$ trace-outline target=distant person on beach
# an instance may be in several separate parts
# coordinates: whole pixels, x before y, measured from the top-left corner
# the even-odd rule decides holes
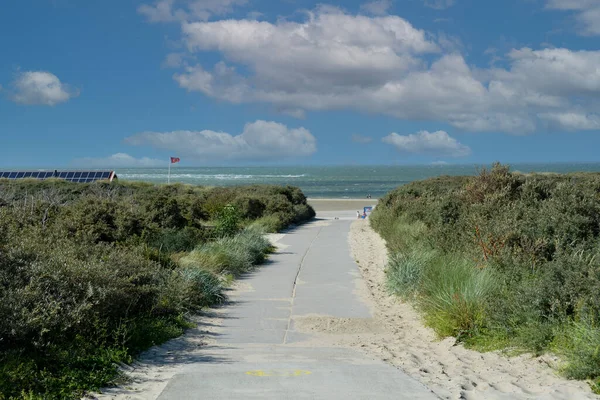
[[[357,211],[357,219],[360,219],[361,215],[360,216],[360,211]]]

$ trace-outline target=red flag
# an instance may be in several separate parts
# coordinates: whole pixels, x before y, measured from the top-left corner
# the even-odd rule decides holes
[[[176,163],[180,162],[180,158],[176,157],[171,157],[170,160],[171,158],[171,163]]]

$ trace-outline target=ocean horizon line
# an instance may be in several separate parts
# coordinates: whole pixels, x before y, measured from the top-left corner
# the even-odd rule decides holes
[[[440,163],[434,162],[430,163],[384,164],[280,164],[248,165],[180,165],[171,167],[177,169],[192,168],[212,168],[227,169],[250,168],[309,168],[344,167],[447,167],[465,167],[490,166],[498,162],[504,165],[591,165],[599,165],[600,161],[520,161],[514,162],[493,161],[489,162],[478,162],[460,163],[446,162]],[[166,160],[164,167],[159,165],[145,166],[100,166],[96,165],[88,167],[83,164],[72,165],[40,166],[31,165],[27,166],[0,166],[0,170],[52,170],[56,169],[65,170],[79,170],[84,169],[89,170],[112,169],[110,170],[125,169],[161,169],[169,167]]]

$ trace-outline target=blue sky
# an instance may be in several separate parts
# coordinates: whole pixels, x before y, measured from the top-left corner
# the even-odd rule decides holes
[[[395,0],[320,2],[304,0],[184,0],[83,2],[75,0],[6,0],[0,8],[0,167],[53,167],[76,166],[113,167],[163,165],[169,156],[181,156],[182,165],[364,164],[426,164],[443,161],[448,163],[600,161],[600,3],[596,0]]]

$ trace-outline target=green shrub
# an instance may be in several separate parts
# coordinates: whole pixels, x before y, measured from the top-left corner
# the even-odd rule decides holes
[[[215,231],[219,237],[230,237],[238,233],[241,227],[241,220],[239,212],[234,205],[226,205],[217,215],[217,222],[215,227]]]
[[[243,196],[235,199],[234,205],[238,212],[241,218],[246,219],[253,220],[261,218],[265,212],[266,206],[264,202],[260,199],[253,197],[247,196]]]
[[[206,241],[206,237],[207,235],[204,230],[190,227],[185,227],[182,229],[164,229],[152,234],[146,239],[151,246],[167,253],[174,253],[188,251],[192,250],[197,244]]]
[[[285,226],[283,222],[278,215],[270,215],[261,218],[253,222],[251,226],[254,226],[258,227],[266,232],[273,233],[282,230]]]
[[[250,270],[265,259],[271,247],[259,227],[239,231],[260,217],[280,229],[291,223],[308,219],[306,200],[297,188],[262,186],[231,188],[206,188],[184,185],[158,185],[125,182],[78,184],[55,180],[38,181],[30,180],[18,181],[0,180],[0,330],[0,398],[81,398],[85,390],[96,389],[118,378],[117,364],[127,362],[143,349],[181,334],[189,325],[182,316],[206,306],[221,302],[227,273],[237,275]],[[236,213],[228,213],[226,204],[244,205],[244,220]],[[215,228],[206,221],[220,213],[222,217]],[[270,200],[273,214],[265,210]],[[222,238],[214,240],[216,231]]]
[[[600,377],[600,327],[594,322],[590,320],[575,322],[565,326],[560,333],[554,343],[558,352],[565,357],[570,362],[565,366],[564,371],[568,377],[576,379],[592,379]]]
[[[298,204],[293,206],[294,214],[295,216],[293,220],[294,223],[297,224],[307,221],[315,217],[316,213],[310,205],[306,204]]]
[[[476,177],[441,177],[408,184],[397,189],[383,197],[371,216],[371,224],[385,239],[392,255],[388,269],[388,283],[393,292],[414,299],[424,312],[426,320],[440,335],[454,335],[480,349],[509,347],[538,354],[551,349],[566,356],[570,363],[565,370],[569,377],[598,379],[600,372],[596,355],[598,351],[597,326],[587,321],[600,321],[600,302],[597,295],[600,289],[600,173],[551,174],[512,174],[507,166],[496,164],[489,170],[483,168]],[[423,259],[433,250],[435,257]]]

